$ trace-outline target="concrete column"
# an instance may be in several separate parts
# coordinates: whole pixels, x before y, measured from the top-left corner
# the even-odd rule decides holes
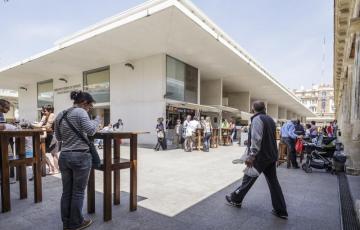
[[[286,108],[278,107],[278,118],[281,119],[287,119],[287,109]]]
[[[351,117],[355,117],[352,114],[351,102],[353,98],[351,97],[352,93],[351,90],[352,88],[350,78],[344,84],[344,88],[342,94],[340,105],[338,112],[340,118],[339,127],[341,131],[342,135],[339,139],[344,145],[344,150],[347,156],[349,157],[347,163],[347,172],[351,174],[360,174],[360,155],[359,148],[360,150],[359,131],[359,126],[358,122],[351,120]]]
[[[18,103],[19,107],[19,117],[20,119],[24,119],[31,122],[34,121],[38,120],[37,113],[37,83],[33,83],[33,84],[24,86],[28,89],[26,91],[21,89],[19,91]]]
[[[239,109],[240,111],[249,112],[251,108],[250,100],[250,93],[248,92],[238,92],[236,93],[229,93],[228,96],[228,102],[230,107],[233,107]]]
[[[302,116],[300,118],[301,123],[306,123],[306,117]]]
[[[200,99],[200,103],[204,105],[222,105],[223,93],[223,84],[222,79],[217,79],[215,80],[207,80],[201,81],[201,86],[200,95],[201,95]]]
[[[279,119],[279,106],[276,104],[268,104],[267,107],[267,114],[275,119],[275,120]]]
[[[201,98],[200,100],[201,96],[201,74],[200,72],[202,71],[198,70],[198,89],[197,100],[197,104],[200,104],[201,102]]]
[[[286,114],[286,118],[287,120],[291,120],[292,116],[292,112],[288,110],[287,110]]]

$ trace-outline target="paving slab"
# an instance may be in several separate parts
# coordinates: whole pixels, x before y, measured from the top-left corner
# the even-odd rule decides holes
[[[241,209],[231,207],[225,204],[224,196],[232,191],[241,183],[243,165],[234,165],[230,162],[241,154],[242,149],[237,146],[221,147],[209,153],[198,152],[186,153],[180,150],[157,152],[147,149],[139,149],[139,206],[137,212],[129,212],[128,177],[127,170],[121,172],[121,204],[113,207],[113,220],[105,223],[102,220],[102,179],[101,174],[96,174],[96,213],[90,216],[95,222],[89,229],[184,229],[188,230],[197,229],[311,229],[340,229],[340,219],[337,176],[319,171],[308,174],[301,170],[287,169],[282,166],[278,167],[278,174],[287,204],[289,215],[289,220],[279,219],[271,214],[271,201],[265,178],[261,175],[245,199]],[[29,198],[25,200],[19,200],[18,184],[11,185],[11,193],[12,211],[7,213],[0,213],[0,229],[23,230],[33,227],[37,229],[62,229],[60,214],[61,181],[59,175],[43,178],[43,203],[33,204],[32,182],[28,183]],[[123,156],[127,156],[126,148],[122,149]]]

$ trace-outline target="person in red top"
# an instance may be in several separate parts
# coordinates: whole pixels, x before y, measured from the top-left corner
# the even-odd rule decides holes
[[[326,130],[328,137],[333,137],[334,133],[333,130],[334,132],[333,127],[333,122],[329,122],[331,123],[326,127]]]

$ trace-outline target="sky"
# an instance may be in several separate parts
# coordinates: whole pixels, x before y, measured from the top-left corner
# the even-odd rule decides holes
[[[327,83],[332,83],[333,63],[333,1],[328,0],[202,0],[192,0],[196,5],[225,32],[276,78],[289,89],[297,89],[301,87],[310,88],[312,84]],[[0,0],[0,68],[21,60],[52,47],[56,41],[78,31],[99,21],[144,2],[144,0],[12,0],[6,1]]]

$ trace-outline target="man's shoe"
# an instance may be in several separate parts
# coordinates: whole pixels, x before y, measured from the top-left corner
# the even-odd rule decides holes
[[[274,210],[272,210],[272,214],[276,216],[277,217],[278,217],[282,219],[286,219],[287,220],[288,219],[288,215],[286,214],[282,214]]]
[[[297,165],[292,167],[295,169],[297,169],[301,168]]]
[[[225,198],[226,200],[228,205],[239,208],[241,208],[242,203],[237,202],[233,201],[232,200],[230,196],[228,195],[227,194]]]
[[[93,222],[91,219],[87,219],[87,220],[84,219],[83,223],[78,227],[74,230],[81,230],[86,228],[90,226]]]

